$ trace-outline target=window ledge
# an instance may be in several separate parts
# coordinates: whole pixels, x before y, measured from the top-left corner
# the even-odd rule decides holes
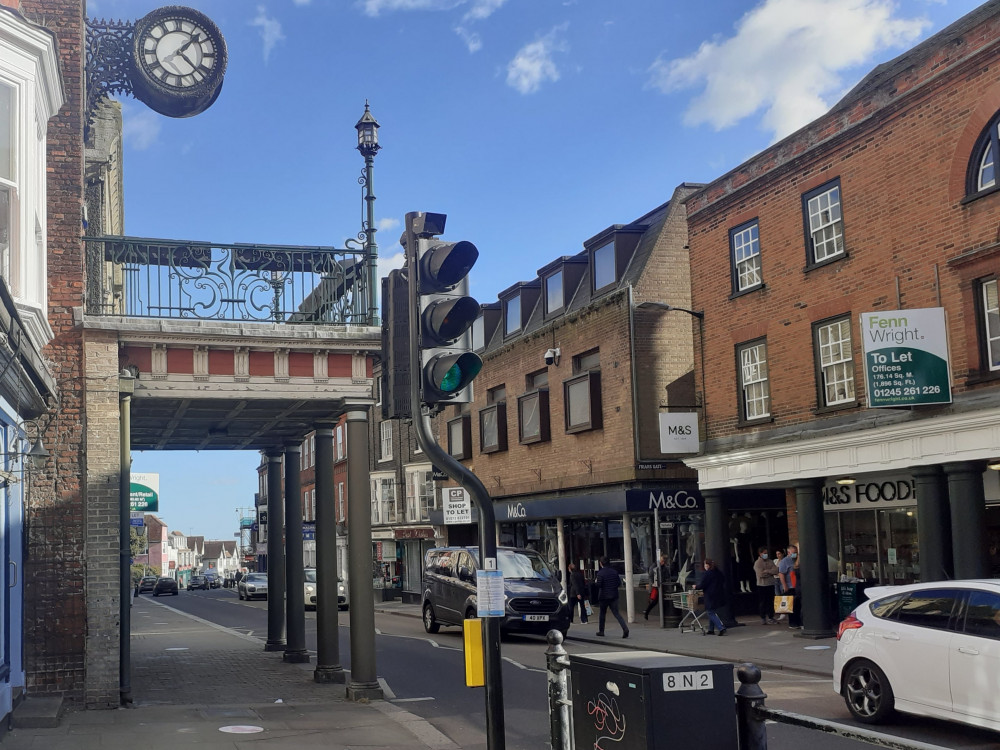
[[[590,423],[586,425],[579,426],[573,427],[567,427],[565,431],[567,434],[572,434],[584,432],[593,430],[598,428],[593,427]]]
[[[817,416],[820,416],[848,410],[860,408],[861,404],[856,398],[854,401],[830,406],[824,406],[813,408],[812,413]]]
[[[1000,370],[983,372],[977,371],[970,374],[966,379],[966,385],[977,385],[987,383],[993,383],[1000,382]]]
[[[739,291],[734,291],[729,297],[729,301],[755,292],[764,290],[766,287],[766,283],[762,282],[758,284]]]
[[[825,267],[847,259],[850,256],[846,250],[842,253],[818,262],[807,262],[806,266],[803,269],[804,274],[805,273]]]
[[[960,200],[959,205],[963,206],[996,193],[1000,191],[1000,183],[998,183],[993,186],[977,192],[969,194]]]
[[[772,423],[776,420],[773,414],[769,414],[768,416],[749,420],[739,419],[737,423],[737,427],[742,428],[754,427]]]

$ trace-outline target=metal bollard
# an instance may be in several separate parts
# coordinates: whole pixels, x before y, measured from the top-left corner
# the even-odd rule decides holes
[[[546,652],[550,725],[550,742],[552,750],[572,750],[572,744],[570,720],[570,710],[571,702],[569,694],[567,674],[569,663],[568,655],[563,646],[563,634],[554,628],[547,633],[547,641],[549,645]]]
[[[767,750],[767,738],[765,721],[757,714],[756,709],[764,707],[766,695],[760,687],[761,671],[755,664],[744,663],[737,670],[737,677],[741,684],[736,694],[736,702],[739,750]]]

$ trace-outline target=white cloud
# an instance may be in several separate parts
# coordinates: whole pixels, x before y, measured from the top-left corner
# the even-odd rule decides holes
[[[766,0],[741,18],[732,37],[703,42],[697,52],[685,58],[666,59],[661,55],[650,68],[649,85],[665,93],[703,86],[684,114],[686,125],[708,124],[720,130],[760,111],[762,126],[779,139],[826,112],[835,99],[845,91],[841,73],[869,61],[877,54],[891,48],[904,48],[917,39],[930,22],[924,18],[898,18],[893,0]]]
[[[546,35],[522,47],[507,66],[507,84],[522,94],[536,93],[544,82],[554,82],[559,79],[560,73],[552,57],[554,52],[566,52],[569,46],[561,37],[568,24],[563,24],[554,28]]]
[[[123,106],[123,138],[131,147],[137,150],[145,150],[154,144],[158,139],[161,128],[161,121],[160,116],[143,106]]]
[[[463,4],[467,0],[361,0],[361,4],[366,14],[372,16],[377,16],[383,11],[407,11],[416,10],[433,11],[450,10]]]
[[[285,40],[281,24],[277,19],[267,15],[265,6],[257,5],[257,14],[248,24],[258,28],[263,42],[263,54],[266,63],[272,50],[278,42]]]
[[[480,35],[461,26],[457,26],[454,30],[462,39],[465,43],[469,52],[472,53],[478,52],[482,47],[482,41]]]
[[[312,0],[293,0],[293,4],[298,6],[302,6],[309,5],[311,1]]]
[[[396,228],[400,226],[400,221],[395,218],[390,218],[388,217],[377,220],[376,227],[378,231],[388,231]]]
[[[466,13],[463,18],[464,21],[471,21],[484,20],[505,4],[506,0],[473,0],[472,6]]]
[[[400,269],[405,265],[405,256],[401,249],[398,253],[390,256],[379,256],[377,263],[377,273],[379,278],[387,276],[391,270]]]

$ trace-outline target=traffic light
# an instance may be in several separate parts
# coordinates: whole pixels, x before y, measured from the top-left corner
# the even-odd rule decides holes
[[[409,342],[408,286],[405,273],[401,270],[393,270],[382,281],[382,353],[381,398],[383,419],[411,418]]]
[[[479,315],[480,304],[468,294],[468,275],[480,254],[475,245],[469,241],[447,242],[433,238],[444,231],[445,214],[407,213],[407,238],[415,241],[414,266],[419,315],[418,328],[418,346],[420,353],[420,401],[425,404],[462,403],[471,402],[472,396],[469,386],[482,368],[482,359],[472,351],[471,327]]]

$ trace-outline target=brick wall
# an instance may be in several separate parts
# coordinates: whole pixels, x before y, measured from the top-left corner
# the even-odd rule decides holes
[[[947,315],[955,393],[992,386],[977,380],[979,361],[974,316],[973,279],[1000,270],[996,248],[1000,195],[992,194],[963,205],[964,180],[973,144],[987,121],[1000,109],[1000,73],[996,43],[997,18],[991,18],[957,38],[922,45],[912,60],[869,84],[857,103],[850,102],[708,186],[688,202],[694,306],[706,310],[706,380],[709,439],[727,439],[730,446],[757,442],[770,430],[808,424],[820,419],[857,419],[865,398],[858,316],[859,312],[944,306]],[[851,315],[857,404],[828,413],[819,411],[811,326],[825,317]],[[802,194],[835,178],[840,179],[847,258],[807,271]],[[756,427],[740,427],[735,345],[762,336],[767,336],[773,421]],[[728,230],[755,217],[759,222],[764,289],[731,298]],[[933,415],[936,407],[922,407],[919,415]]]
[[[82,331],[73,325],[73,308],[82,305],[81,207],[83,202],[83,99],[84,3],[64,0],[23,0],[21,7],[25,16],[56,33],[67,103],[48,124],[48,272],[49,322],[56,336],[43,352],[59,387],[59,404],[54,418],[43,437],[52,457],[48,466],[35,483],[26,512],[27,544],[25,564],[25,659],[28,691],[37,694],[61,694],[73,701],[84,701],[85,647],[88,632],[85,543],[87,529],[82,481],[85,469],[82,425],[84,420]]]

